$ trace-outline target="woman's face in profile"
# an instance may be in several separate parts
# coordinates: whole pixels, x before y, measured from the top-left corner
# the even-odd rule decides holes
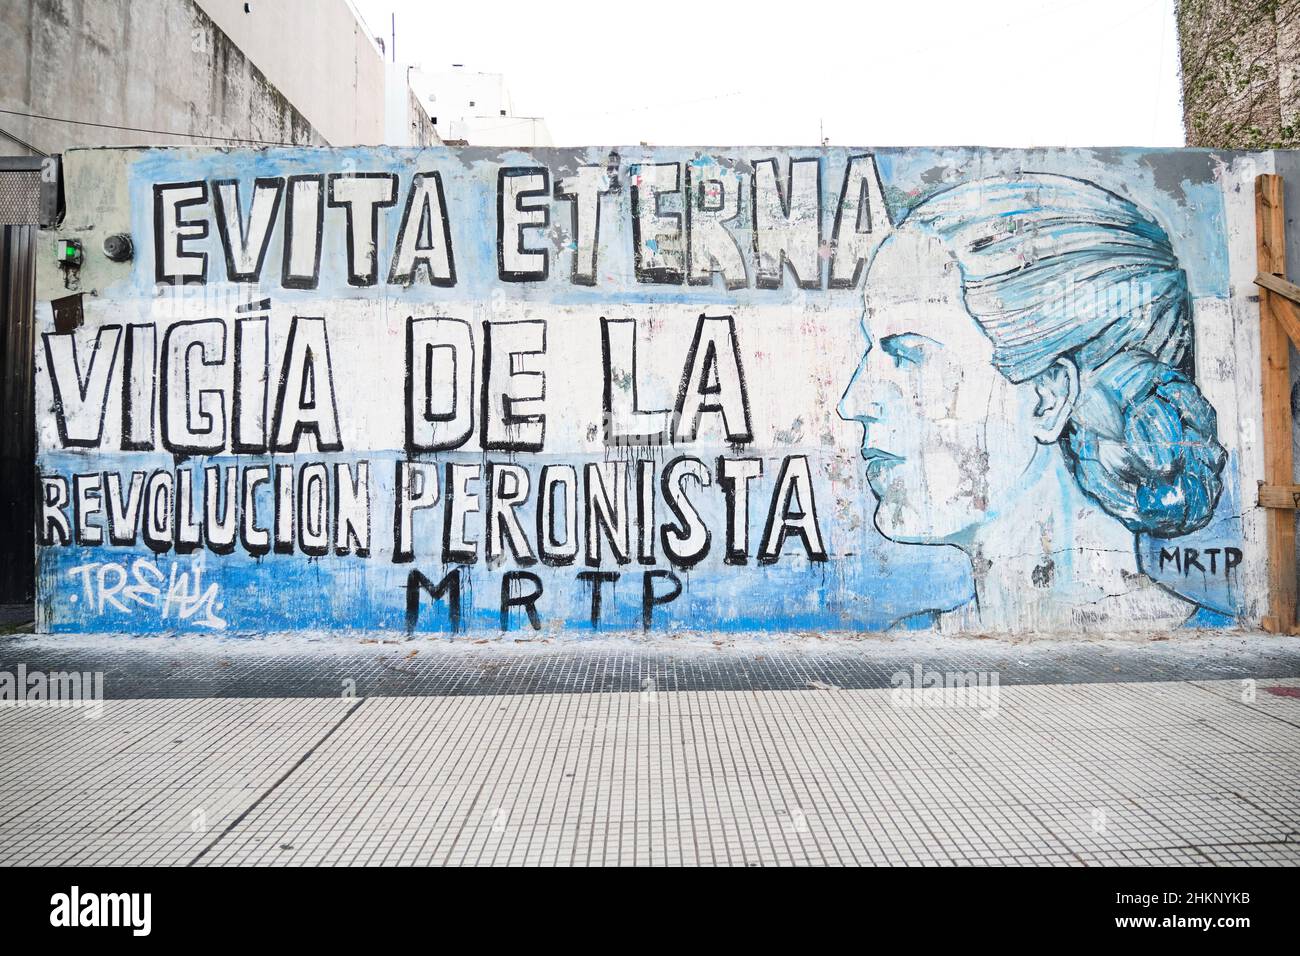
[[[935,238],[902,227],[887,240],[876,255],[866,281],[863,324],[867,347],[839,406],[841,417],[864,424],[861,451],[869,484],[878,500],[875,525],[887,538],[914,543],[955,543],[1010,502],[1039,445],[1031,428],[1036,395],[1032,385],[1014,385],[992,366],[993,346],[964,307],[959,269]]]

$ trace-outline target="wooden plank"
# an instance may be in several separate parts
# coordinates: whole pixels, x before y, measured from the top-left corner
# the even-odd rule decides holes
[[[1274,508],[1288,510],[1300,510],[1300,484],[1269,485],[1261,482],[1258,488],[1258,506],[1266,508]]]
[[[1294,482],[1290,401],[1289,337],[1279,317],[1275,292],[1267,291],[1260,296],[1261,341],[1261,383],[1263,404],[1264,480],[1267,487],[1288,485]],[[1262,623],[1271,632],[1295,633],[1297,593],[1296,562],[1296,515],[1292,510],[1269,507],[1266,518],[1269,590],[1269,612]],[[1285,271],[1285,224],[1282,177],[1275,175],[1261,175],[1256,178],[1256,231],[1258,272],[1265,275],[1283,275]]]
[[[1293,344],[1300,350],[1300,306],[1265,289],[1261,294],[1261,307],[1265,297],[1269,300],[1268,307],[1274,317]]]
[[[1300,286],[1295,284],[1280,276],[1267,273],[1260,273],[1255,280],[1256,284],[1277,294],[1295,303],[1300,304]]]
[[[1256,207],[1257,265],[1260,273],[1284,277],[1286,270],[1285,220],[1282,176],[1266,174],[1256,177]]]
[[[1293,344],[1300,350],[1300,287],[1279,276],[1263,273],[1256,276],[1255,282],[1261,289],[1261,299],[1269,297],[1268,305],[1275,318],[1279,321]]]

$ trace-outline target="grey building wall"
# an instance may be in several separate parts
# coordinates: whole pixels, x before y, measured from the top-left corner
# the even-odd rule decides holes
[[[421,103],[417,94],[408,87],[407,92],[408,120],[411,130],[411,146],[422,147],[439,145],[443,142],[434,125],[430,116]]]
[[[219,145],[226,139],[250,143],[327,145],[326,140],[193,0],[7,0],[0,10],[0,111],[0,155],[25,155],[32,152],[17,140],[47,154],[86,145],[187,144]]]
[[[253,0],[194,0],[332,146],[385,144],[384,102],[386,75],[383,53],[349,0]]]

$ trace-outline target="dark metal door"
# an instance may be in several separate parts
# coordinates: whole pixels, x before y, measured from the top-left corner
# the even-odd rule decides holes
[[[0,604],[27,603],[33,601],[35,570],[34,538],[35,442],[34,387],[35,258],[39,226],[52,224],[57,217],[58,157],[28,157],[0,157]]]
[[[30,603],[34,594],[34,428],[33,343],[36,226],[30,225],[3,225],[0,236],[0,603]]]

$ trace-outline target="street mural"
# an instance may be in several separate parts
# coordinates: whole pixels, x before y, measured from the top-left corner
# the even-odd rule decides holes
[[[448,637],[658,631],[1126,631],[1233,625],[1245,613],[1239,388],[1231,347],[1230,241],[1244,227],[1232,199],[1247,175],[1199,150],[626,149],[99,150],[68,155],[68,216],[52,240],[78,239],[84,262],[41,263],[37,361],[39,627],[52,631],[260,632],[371,628]]]

